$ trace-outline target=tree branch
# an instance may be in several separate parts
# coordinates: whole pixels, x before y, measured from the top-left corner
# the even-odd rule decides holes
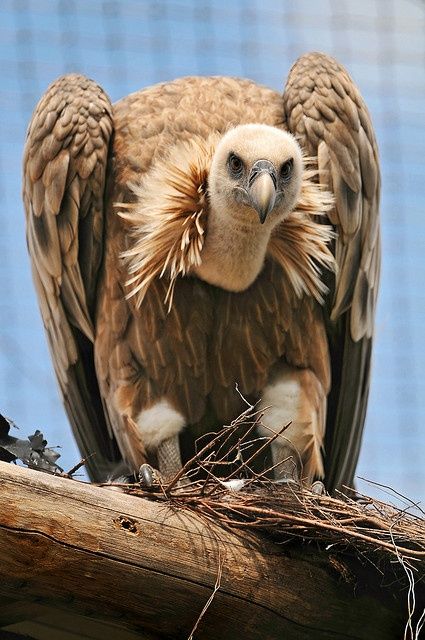
[[[384,640],[402,637],[407,617],[407,599],[396,583],[391,590],[382,588],[382,577],[372,565],[363,564],[357,559],[296,542],[279,546],[253,534],[231,532],[192,512],[164,504],[6,464],[0,462],[0,594],[18,601],[37,602],[162,637],[187,639],[221,577],[214,597],[199,622],[194,638],[261,640],[281,638],[304,640],[350,638]]]

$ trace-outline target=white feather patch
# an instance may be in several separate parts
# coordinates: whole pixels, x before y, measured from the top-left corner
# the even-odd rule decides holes
[[[130,277],[127,283],[129,292],[127,297],[135,296],[137,305],[140,306],[153,279],[167,277],[169,284],[165,301],[171,309],[175,280],[180,276],[184,276],[195,266],[200,264],[205,232],[207,211],[206,184],[211,161],[219,136],[215,132],[206,141],[196,135],[188,142],[177,144],[166,158],[161,158],[138,185],[130,185],[137,198],[137,202],[133,205],[116,203],[116,207],[124,209],[118,212],[121,217],[131,224],[131,234],[133,241],[131,248],[122,254],[126,261]]]
[[[179,433],[184,427],[186,423],[184,416],[174,409],[166,399],[162,399],[147,409],[142,410],[135,421],[140,430],[144,444],[147,449],[156,449],[161,442]]]

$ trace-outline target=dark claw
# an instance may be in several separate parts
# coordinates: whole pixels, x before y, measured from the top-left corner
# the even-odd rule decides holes
[[[145,463],[140,466],[138,474],[139,481],[141,485],[146,487],[151,488],[155,482],[156,478],[156,473],[152,466],[146,463]]]
[[[326,492],[324,484],[320,480],[316,480],[311,486],[310,489],[314,494],[319,495],[325,495]]]

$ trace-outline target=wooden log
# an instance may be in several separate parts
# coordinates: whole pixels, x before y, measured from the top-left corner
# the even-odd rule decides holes
[[[263,538],[229,532],[190,512],[98,487],[44,474],[0,462],[0,596],[75,613],[137,631],[149,638],[188,638],[204,606],[212,594],[221,567],[220,585],[194,636],[201,639],[225,639],[264,640],[281,638],[302,640],[339,639],[389,640],[402,637],[407,615],[405,594],[396,596],[380,588],[381,577],[374,567],[364,567],[358,563],[300,543],[277,546]]]

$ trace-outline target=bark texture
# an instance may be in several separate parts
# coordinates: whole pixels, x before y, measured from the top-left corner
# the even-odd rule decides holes
[[[389,640],[402,637],[407,615],[406,593],[393,584],[392,592],[382,588],[382,577],[373,566],[363,565],[355,559],[318,550],[315,546],[296,543],[277,546],[262,538],[229,532],[193,514],[107,489],[76,482],[0,462],[0,594],[5,604],[0,610],[0,628],[8,628],[8,611],[20,611],[20,620],[34,616],[34,607],[63,611],[64,618],[70,614],[108,623],[117,638],[117,630],[136,631],[142,637],[187,639],[213,591],[221,567],[220,585],[210,606],[199,623],[194,638],[264,640],[281,638],[298,640],[339,639]]]

